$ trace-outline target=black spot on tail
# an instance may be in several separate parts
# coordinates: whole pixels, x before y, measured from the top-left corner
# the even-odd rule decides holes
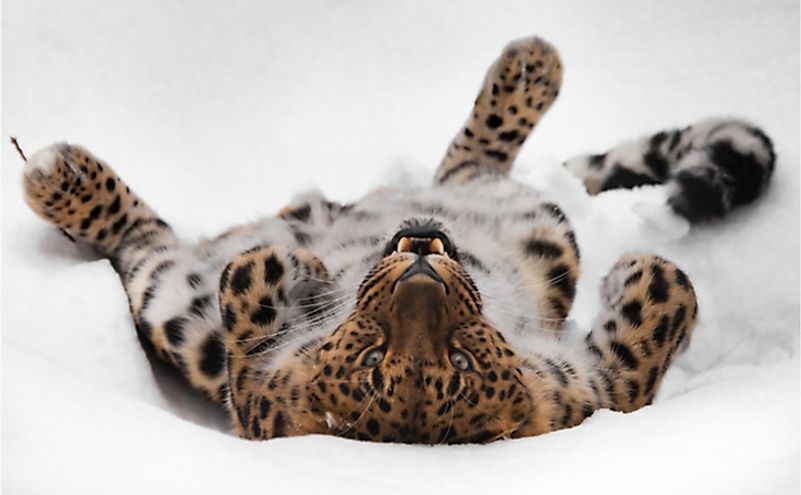
[[[590,156],[588,160],[588,167],[595,169],[599,169],[603,167],[606,156],[605,154],[596,154]]]
[[[613,168],[611,173],[601,187],[601,191],[622,188],[628,189],[644,185],[659,184],[660,181],[648,175],[634,172],[617,164]]]
[[[765,169],[753,153],[742,153],[735,149],[729,141],[720,141],[712,144],[710,156],[713,162],[724,171],[730,179],[733,188],[731,202],[732,206],[749,203],[758,197],[765,181]]]
[[[679,172],[674,178],[677,188],[676,192],[668,199],[668,203],[676,213],[684,217],[691,222],[695,222],[723,217],[728,209],[724,196],[726,192],[726,188],[715,171],[708,169],[704,172],[686,170]]]
[[[668,161],[658,153],[653,151],[650,151],[643,156],[644,163],[657,179],[662,182],[667,178],[668,172]]]

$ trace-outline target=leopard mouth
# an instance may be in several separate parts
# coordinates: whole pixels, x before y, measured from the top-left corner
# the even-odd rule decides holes
[[[396,233],[387,245],[385,249],[384,255],[388,256],[394,253],[412,253],[422,256],[433,254],[447,256],[455,260],[457,259],[457,253],[455,248],[446,234],[441,230],[431,225],[423,224],[403,228]]]

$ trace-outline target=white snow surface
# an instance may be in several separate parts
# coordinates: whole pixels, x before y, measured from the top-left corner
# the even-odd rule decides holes
[[[39,220],[23,204],[20,183],[22,164],[10,145],[2,147],[2,487],[8,494],[233,493],[239,489],[263,492],[498,493],[502,492],[776,494],[799,492],[799,3],[795,0],[739,1],[519,1],[299,2],[202,1],[5,0],[2,15],[2,136],[16,135],[28,154],[61,139],[82,144],[104,159],[185,237],[197,238],[278,210],[298,191],[315,186],[334,199],[346,202],[387,181],[426,181],[466,115],[487,66],[509,39],[538,33],[558,46],[566,69],[561,97],[533,134],[518,159],[515,175],[557,197],[576,227],[583,262],[572,326],[585,332],[598,307],[598,280],[627,251],[652,251],[673,260],[688,273],[698,293],[701,318],[690,347],[669,372],[655,404],[628,415],[601,410],[578,427],[538,437],[478,446],[380,445],[319,436],[250,442],[231,436],[222,415],[161,366],[149,364],[136,339],[122,288],[110,265]],[[666,192],[658,186],[591,196],[558,163],[578,153],[602,151],[624,139],[711,116],[732,115],[754,120],[773,138],[779,158],[772,185],[764,197],[720,222],[690,228],[661,207]]]

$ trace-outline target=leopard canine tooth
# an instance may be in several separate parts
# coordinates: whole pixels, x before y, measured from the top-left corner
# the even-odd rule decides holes
[[[402,237],[398,242],[397,247],[397,251],[400,253],[407,252],[411,251],[413,244],[411,240],[407,237]]]
[[[429,249],[432,254],[436,254],[443,255],[445,252],[444,244],[442,240],[438,238],[433,238],[429,245]]]

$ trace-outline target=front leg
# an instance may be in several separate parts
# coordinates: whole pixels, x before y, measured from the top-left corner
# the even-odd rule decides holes
[[[626,256],[619,261],[604,279],[601,290],[603,308],[585,341],[584,349],[567,352],[536,353],[521,362],[532,396],[539,398],[536,409],[514,436],[530,436],[577,425],[598,409],[605,408],[625,412],[631,412],[651,403],[667,370],[676,356],[688,346],[697,315],[697,302],[693,288],[686,275],[671,262],[656,256]]]
[[[235,430],[242,438],[265,439],[302,433],[313,433],[317,427],[305,423],[304,406],[299,403],[311,364],[308,359],[308,346],[318,343],[307,333],[312,329],[304,322],[310,319],[317,321],[326,308],[330,308],[325,299],[331,290],[327,272],[321,261],[304,249],[291,249],[280,246],[264,246],[247,251],[235,257],[221,273],[219,294],[220,309],[225,332],[226,359],[230,391],[229,410]]]
[[[464,183],[481,176],[508,173],[522,145],[531,131],[558,96],[562,75],[562,66],[557,52],[550,44],[538,37],[530,37],[511,42],[489,69],[468,120],[452,141],[436,173],[435,182],[439,184],[455,184]]]
[[[601,292],[604,307],[586,341],[588,350],[598,359],[597,375],[601,378],[606,395],[605,406],[618,411],[629,412],[651,403],[667,370],[676,356],[687,348],[696,322],[698,307],[694,290],[686,274],[672,263],[658,256],[626,256],[617,263],[603,281]]]

